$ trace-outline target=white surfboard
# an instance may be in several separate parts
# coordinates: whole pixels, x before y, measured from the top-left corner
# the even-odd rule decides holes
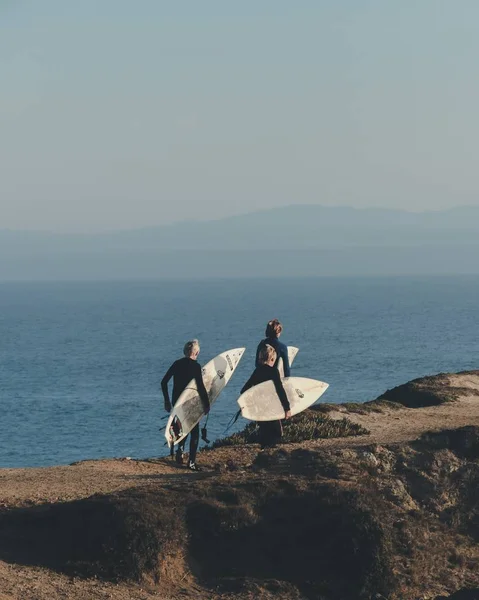
[[[299,348],[291,346],[287,346],[288,353],[288,357],[290,368],[296,357],[299,351]],[[284,371],[283,360],[281,357],[278,362],[278,366],[277,367],[281,378],[284,378]]]
[[[192,380],[179,397],[171,412],[166,426],[165,437],[170,447],[182,441],[205,414],[197,388],[196,381]],[[210,408],[229,381],[244,353],[245,348],[235,348],[222,353],[207,363],[202,370],[204,384],[209,397]]]
[[[285,413],[272,381],[267,381],[251,388],[242,394],[237,401],[243,417],[253,421],[270,421],[284,419]],[[285,378],[282,382],[291,407],[292,416],[301,412],[316,402],[328,388],[329,384],[316,380],[300,377]]]

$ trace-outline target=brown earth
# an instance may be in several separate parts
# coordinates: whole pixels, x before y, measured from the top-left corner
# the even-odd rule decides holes
[[[444,596],[467,600],[479,597],[479,548],[479,371],[420,379],[385,393],[383,400],[364,405],[327,407],[329,418],[346,418],[368,429],[369,435],[291,443],[261,454],[255,444],[219,448],[199,454],[204,473],[194,474],[172,464],[169,459],[87,461],[68,466],[39,469],[0,469],[0,600],[92,599],[266,598],[342,600],[370,598],[404,600]]]

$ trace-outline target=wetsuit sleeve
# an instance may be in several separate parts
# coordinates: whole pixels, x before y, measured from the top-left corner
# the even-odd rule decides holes
[[[255,363],[255,367],[256,369],[259,365],[259,361],[258,359],[260,350],[264,344],[262,340],[258,345],[257,347],[256,354]]]
[[[175,372],[176,363],[175,361],[170,367],[163,378],[161,382],[161,387],[164,399],[165,406],[165,410],[170,411],[171,409],[171,403],[169,395],[168,384],[170,380],[173,376]]]
[[[240,392],[240,394],[242,394],[252,387],[253,387],[254,383],[254,372],[244,385]]]
[[[274,369],[272,374],[273,376],[273,380],[275,387],[277,393],[285,412],[290,410],[290,405],[280,377],[278,369]]]
[[[205,412],[209,412],[210,406],[209,398],[203,381],[201,365],[197,364],[197,370],[195,376],[197,387]]]
[[[288,354],[288,350],[286,345],[282,344],[281,349],[280,355],[283,360],[283,364],[284,376],[286,377],[290,377],[290,367]]]

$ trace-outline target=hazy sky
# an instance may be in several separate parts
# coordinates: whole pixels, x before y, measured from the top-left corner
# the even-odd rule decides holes
[[[80,0],[0,0],[0,228],[30,228],[77,231],[137,227],[187,218],[214,218],[255,209],[295,203],[340,204],[428,209],[479,203],[478,151],[479,141],[479,2],[475,0],[178,0]]]

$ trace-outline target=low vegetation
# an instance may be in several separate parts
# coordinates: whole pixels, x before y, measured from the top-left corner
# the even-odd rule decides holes
[[[368,430],[358,424],[352,422],[346,418],[336,420],[312,410],[307,410],[289,420],[283,422],[283,443],[295,443],[317,439],[355,436],[369,434]],[[244,430],[218,440],[213,445],[214,448],[258,443],[258,428],[256,423],[249,423]]]

